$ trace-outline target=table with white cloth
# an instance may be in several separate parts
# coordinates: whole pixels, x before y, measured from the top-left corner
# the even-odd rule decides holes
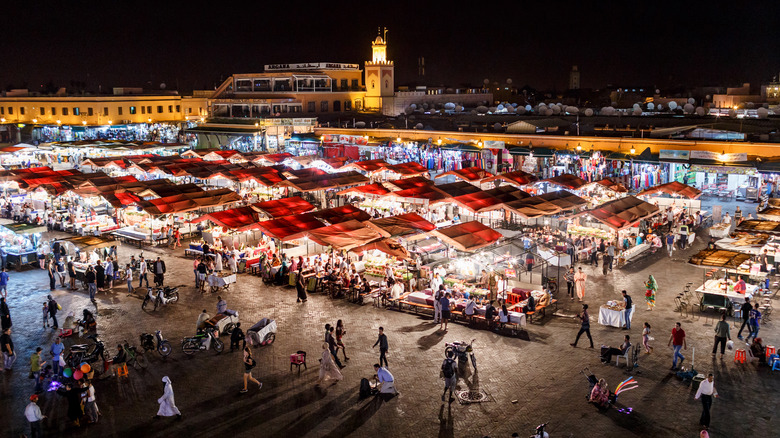
[[[722,308],[729,309],[733,303],[742,304],[746,298],[751,298],[758,293],[758,285],[746,284],[746,289],[745,294],[738,293],[733,291],[733,283],[727,285],[721,280],[707,280],[703,285],[695,290],[703,295],[700,304],[703,306],[711,306],[717,308]]]
[[[236,283],[237,278],[236,274],[230,274],[222,276],[217,274],[209,274],[206,279],[207,284],[210,286],[211,292],[215,292],[221,289],[228,289],[231,283]]]
[[[601,306],[599,312],[599,324],[621,328],[626,324],[625,309],[617,310],[613,310],[605,306]],[[636,305],[633,304],[629,319],[633,322],[633,317],[635,313]]]
[[[571,256],[568,254],[555,251],[539,246],[537,249],[537,251],[542,258],[548,263],[554,266],[571,266]]]
[[[723,238],[728,237],[731,230],[731,224],[720,223],[712,226],[709,230],[710,236],[717,238]]]

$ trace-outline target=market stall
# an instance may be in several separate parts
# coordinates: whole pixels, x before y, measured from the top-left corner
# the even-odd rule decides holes
[[[4,255],[3,259],[6,266],[12,267],[19,272],[23,265],[38,264],[38,249],[41,243],[41,233],[46,232],[46,227],[17,223],[7,219],[2,219],[0,227],[0,248]]]
[[[479,185],[483,179],[491,175],[490,173],[483,169],[478,167],[469,167],[465,168],[447,171],[435,176],[434,179],[444,178],[450,176],[472,184]]]
[[[633,305],[628,318],[626,318],[626,309],[625,302],[609,301],[606,304],[601,306],[599,310],[599,318],[598,320],[599,324],[621,328],[625,326],[627,321],[633,321],[633,317],[636,309],[636,305]]]
[[[294,197],[284,198],[255,203],[251,205],[251,208],[271,218],[276,218],[310,212],[314,211],[317,208],[309,202],[298,196],[292,196]]]
[[[535,175],[519,170],[517,171],[507,172],[489,176],[481,180],[481,184],[492,182],[497,185],[499,181],[504,182],[522,189],[529,185],[539,180]]]

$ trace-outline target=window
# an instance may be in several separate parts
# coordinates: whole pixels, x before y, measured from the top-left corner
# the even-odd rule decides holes
[[[147,112],[148,114],[152,114],[152,106],[147,106]]]
[[[104,107],[103,110],[103,114],[104,116],[108,116],[109,115],[109,111],[108,107]]]
[[[136,114],[136,107],[134,106],[130,106],[129,108],[130,114]]]
[[[180,105],[176,105],[176,111],[177,113],[181,112]]]
[[[42,107],[40,109],[40,115],[43,116],[45,115],[45,109],[46,108]]]
[[[56,116],[57,114],[56,107],[52,107],[51,110],[51,114],[52,116]]]
[[[341,107],[340,103],[342,102],[338,101],[334,101],[333,104],[333,111],[335,112],[339,112],[341,111]]]
[[[79,107],[74,107],[73,110],[73,115],[77,115],[76,116],[80,115],[80,111]]]
[[[5,113],[5,107],[0,107],[0,115],[4,115]]]
[[[348,87],[348,79],[341,79],[340,82],[340,87],[342,90],[346,90]]]
[[[117,108],[117,114],[121,116],[122,114],[123,116],[123,106],[122,108],[121,106]]]
[[[20,115],[24,115],[25,113],[25,107],[20,107]]]
[[[8,114],[11,115],[13,114],[13,107],[8,107]]]
[[[307,111],[311,113],[316,112],[316,102],[312,101],[310,102],[308,102],[308,107]]]
[[[145,106],[141,106],[141,114],[145,114],[146,112]]]
[[[326,101],[322,101],[321,104],[321,112],[328,112],[328,102]]]
[[[88,109],[88,116],[92,116],[93,114],[93,109],[94,108],[90,107]]]
[[[351,101],[347,100],[345,101],[344,102],[344,111],[350,111],[352,110],[351,105]]]
[[[359,84],[358,79],[352,79],[352,84],[351,86],[352,90],[356,90],[359,88]]]
[[[159,105],[158,107],[157,105],[157,113],[160,114],[158,113],[163,113],[163,106]],[[150,114],[151,112],[151,108],[149,112]]]
[[[169,113],[172,113],[173,111],[173,106],[171,105],[169,105],[168,108]]]
[[[68,116],[69,109],[67,107],[63,107],[62,110],[62,115],[64,116]]]

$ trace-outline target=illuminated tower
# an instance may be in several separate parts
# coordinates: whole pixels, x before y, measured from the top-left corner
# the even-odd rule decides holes
[[[573,65],[570,72],[569,79],[569,89],[576,90],[580,88],[580,73],[577,65]]]
[[[381,110],[383,102],[383,98],[390,98],[394,96],[394,66],[392,61],[387,60],[387,48],[386,37],[387,29],[385,28],[383,33],[380,33],[372,43],[372,60],[365,63],[365,80],[366,92],[365,105],[367,109]]]

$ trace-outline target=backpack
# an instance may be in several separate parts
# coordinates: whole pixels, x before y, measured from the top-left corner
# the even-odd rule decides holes
[[[442,369],[444,377],[448,379],[454,376],[455,372],[454,365],[455,361],[449,358],[448,357],[442,367]]]
[[[362,378],[360,382],[359,393],[359,398],[365,398],[370,396],[372,392],[370,384],[368,379],[366,378]]]

